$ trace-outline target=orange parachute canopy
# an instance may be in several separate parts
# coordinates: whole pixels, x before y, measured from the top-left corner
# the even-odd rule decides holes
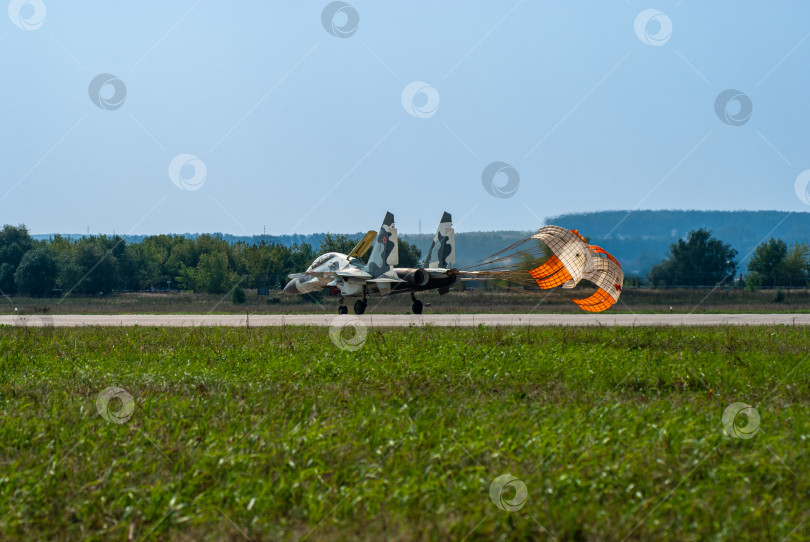
[[[481,261],[470,269],[480,269],[471,273],[476,278],[499,279],[525,286],[536,284],[542,291],[558,287],[572,289],[584,279],[597,287],[597,291],[585,299],[572,299],[581,309],[591,312],[602,312],[617,302],[621,293],[624,275],[618,260],[602,248],[588,243],[578,231],[549,225],[542,228],[535,234]]]

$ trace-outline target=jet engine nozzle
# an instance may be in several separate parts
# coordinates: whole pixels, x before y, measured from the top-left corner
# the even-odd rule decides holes
[[[427,271],[423,269],[397,268],[395,270],[397,277],[407,282],[408,286],[416,286],[420,287],[426,285],[430,279],[430,277]]]

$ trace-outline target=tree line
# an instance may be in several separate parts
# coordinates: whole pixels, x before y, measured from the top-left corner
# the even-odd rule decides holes
[[[737,279],[738,265],[737,260],[738,252],[729,245],[712,236],[711,231],[704,229],[697,229],[688,233],[686,237],[670,245],[669,254],[662,262],[652,268],[649,274],[649,282],[655,286],[712,286],[720,284],[730,285],[735,282],[743,284],[742,274]],[[751,291],[763,287],[807,287],[810,271],[810,246],[804,243],[795,243],[789,247],[782,239],[771,238],[756,246],[748,263],[744,286]]]
[[[128,243],[119,236],[91,235],[73,239],[56,234],[47,240],[34,240],[24,225],[17,226],[5,225],[0,232],[0,295],[97,295],[101,293],[169,289],[213,293],[226,293],[237,285],[256,287],[280,288],[286,283],[288,274],[304,271],[319,254],[328,251],[349,252],[358,241],[348,236],[327,234],[317,251],[306,242],[289,247],[265,242],[250,244],[243,242],[230,243],[218,236],[200,235],[193,239],[175,235],[159,235],[147,237],[137,243]],[[417,266],[421,253],[415,246],[400,240],[400,263],[404,266]]]
[[[147,237],[136,243],[128,243],[119,236],[91,235],[74,238],[56,235],[46,240],[34,240],[24,225],[17,226],[5,225],[0,232],[0,295],[93,295],[119,291],[178,290],[213,293],[225,293],[237,286],[279,289],[286,283],[288,274],[303,272],[319,254],[330,251],[349,253],[359,239],[355,236],[326,234],[318,248],[305,243],[287,246],[271,243],[228,242],[220,236],[204,234],[192,239],[176,235],[159,235]],[[667,257],[651,269],[648,276],[635,279],[653,286],[712,286],[740,282],[736,249],[712,236],[709,230],[697,229],[671,245]],[[765,287],[807,287],[810,275],[810,247],[802,242],[788,246],[783,240],[771,238],[757,246],[748,264],[745,286],[750,289]],[[415,245],[399,239],[400,266],[415,267],[420,266],[421,252]]]

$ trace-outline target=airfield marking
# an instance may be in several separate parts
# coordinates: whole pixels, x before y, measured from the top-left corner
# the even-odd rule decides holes
[[[499,326],[576,326],[609,327],[660,326],[703,326],[810,325],[810,314],[599,314],[481,314],[373,315],[265,315],[218,315],[203,314],[171,315],[132,314],[128,315],[0,315],[0,324],[21,327],[78,327],[91,326],[204,327],[216,326],[237,327],[258,327],[291,325],[329,327],[338,318],[357,318],[369,327],[395,327],[424,326],[452,327]]]

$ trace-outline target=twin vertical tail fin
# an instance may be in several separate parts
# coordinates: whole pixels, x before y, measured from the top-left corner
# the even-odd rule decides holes
[[[372,230],[366,233],[366,234],[358,243],[347,256],[349,258],[357,258],[362,259],[371,249],[377,234]]]
[[[390,271],[399,264],[397,232],[394,221],[394,214],[387,212],[380,229],[373,241],[371,254],[368,261],[369,273],[376,278]],[[455,237],[450,213],[444,212],[433,240],[422,267],[447,269],[455,267]]]
[[[424,262],[424,267],[429,268],[440,268],[447,269],[455,266],[455,245],[454,230],[452,226],[452,219],[450,213],[444,212],[439,225]]]
[[[371,254],[368,261],[368,268],[371,275],[376,278],[391,270],[398,265],[398,250],[397,231],[394,224],[394,214],[387,212],[378,234],[374,240]]]

